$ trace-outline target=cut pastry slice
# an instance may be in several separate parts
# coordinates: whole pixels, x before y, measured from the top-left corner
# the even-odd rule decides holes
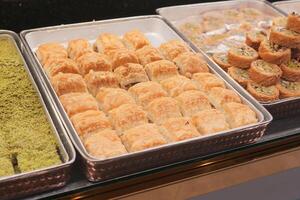
[[[212,57],[213,59],[216,63],[217,64],[223,69],[224,69],[226,72],[228,68],[231,67],[231,66],[228,61],[228,58],[227,53],[214,53]]]
[[[249,77],[255,82],[259,84],[264,86],[268,86],[276,84],[280,78],[282,74],[281,68],[276,65],[277,64],[272,64],[260,59],[251,63],[251,66],[248,72],[249,72]]]
[[[289,48],[300,48],[300,33],[294,32],[296,31],[289,30],[283,27],[272,27],[269,38],[270,42],[282,46]]]
[[[99,159],[102,159],[109,158],[122,155],[127,153],[125,146],[122,143],[121,139],[117,135],[115,130],[108,129],[104,130],[97,131],[91,134],[89,134],[84,138],[83,143],[85,147],[89,154]]]
[[[200,72],[209,72],[209,70],[206,62],[202,56],[201,54],[197,54],[190,52],[186,52],[177,56],[174,60],[179,69],[180,74],[181,74],[190,78],[192,77],[192,74]]]
[[[79,74],[63,73],[58,73],[58,74],[50,78],[50,80],[55,91],[58,96],[60,96],[64,94],[75,92],[87,92],[87,87],[85,82],[83,78]]]
[[[136,102],[135,101],[127,91],[123,89],[117,88],[101,88],[97,94],[96,98],[99,104],[101,110],[107,112],[120,106],[124,104],[133,104]]]
[[[136,55],[137,55],[139,60],[142,65],[145,65],[155,61],[162,60],[163,58],[158,49],[149,45],[148,45],[141,48],[136,51]]]
[[[220,111],[216,109],[211,109],[207,110],[204,110],[197,113],[192,117],[192,122],[197,129],[201,135],[209,135],[218,132],[222,131],[227,130],[229,129],[229,125],[226,121],[226,118],[224,114]]]
[[[61,72],[64,73],[70,73],[79,74],[79,71],[78,66],[76,62],[70,59],[64,58],[59,58],[57,59],[47,59],[49,60],[45,63],[44,68],[48,76],[51,77],[56,75]]]
[[[289,14],[287,20],[287,29],[294,31],[298,33],[300,33],[300,15],[294,12],[294,13]]]
[[[165,119],[170,118],[176,117],[180,117],[182,116],[178,105],[176,100],[172,98],[168,97],[159,97],[161,98],[157,98],[152,101],[147,105],[146,110],[147,110],[149,119],[153,122],[157,124],[161,124]]]
[[[160,81],[169,78],[173,76],[178,75],[177,67],[176,66],[173,62],[166,60],[160,60],[147,64],[145,67],[145,69],[151,81]]]
[[[239,47],[231,48],[228,52],[228,61],[230,64],[232,66],[240,68],[249,68],[251,63],[252,62],[258,58],[258,53],[252,48],[246,45],[243,45]]]
[[[139,125],[147,123],[148,121],[147,115],[145,111],[143,111],[142,107],[135,104],[124,104],[114,109],[109,112],[109,114],[112,124],[113,122],[114,127],[120,135],[123,133],[121,132]]]
[[[191,80],[185,77],[185,76],[177,75],[179,76],[174,76],[170,78],[164,80],[160,82],[163,88],[168,92],[170,96],[175,97],[182,93],[182,92],[190,90],[196,90],[198,89],[196,84]]]
[[[129,152],[133,152],[140,151],[146,149],[151,148],[162,145],[167,143],[167,142],[161,134],[157,125],[153,124],[143,124],[125,131],[123,135],[121,137],[123,143],[126,147],[126,148]]]
[[[98,105],[96,99],[91,95],[87,93],[70,93],[62,95],[59,98],[65,110],[69,117],[71,117],[76,114],[79,113],[89,110],[98,110]]]
[[[77,59],[81,73],[83,76],[89,73],[90,70],[97,71],[112,71],[112,65],[108,57],[103,54],[98,53],[94,52],[90,52],[81,56]]]
[[[109,121],[104,112],[92,110],[88,110],[88,111],[83,112],[72,116],[71,119],[73,125],[77,132],[80,137],[84,138],[86,134],[106,129],[111,129],[111,125]]]
[[[282,78],[284,78],[285,80],[292,81],[300,81],[300,63],[299,61],[295,59],[291,59],[288,63],[284,63],[281,65],[282,73],[283,71]]]
[[[92,69],[84,78],[87,84],[87,86],[92,95],[95,96],[97,95],[99,89],[104,87],[109,88],[115,88],[119,87],[119,82],[117,77],[114,73],[105,71],[102,71],[94,72]]]
[[[115,69],[120,66],[130,63],[139,63],[138,57],[136,56],[135,52],[130,50],[124,49],[117,49],[119,50],[115,50],[115,51],[112,58],[113,69]]]
[[[127,89],[134,85],[138,83],[143,82],[149,81],[148,77],[142,65],[133,63],[129,63],[115,69],[114,72],[118,78],[119,81],[122,88]]]
[[[183,93],[176,97],[176,99],[181,109],[182,114],[185,116],[191,116],[198,112],[202,110],[211,109],[212,107],[207,97],[203,92],[195,90],[192,90],[184,92]]]
[[[279,89],[280,95],[281,98],[298,97],[300,96],[300,82],[292,82],[284,80],[282,80],[275,86]]]
[[[68,43],[67,51],[70,58],[75,60],[86,53],[91,52],[93,51],[91,46],[88,41],[89,40],[83,39],[73,39],[75,40],[70,40]]]
[[[247,105],[245,105],[240,103],[232,102],[228,102],[230,103],[226,103],[223,105],[223,109],[226,116],[228,122],[231,128],[235,128],[251,124],[256,123],[258,120],[256,116],[256,113]]]
[[[43,65],[49,60],[47,59],[52,59],[67,58],[68,56],[68,54],[66,50],[61,44],[52,42],[54,43],[46,43],[39,46],[36,52],[36,54],[38,58],[42,65]]]
[[[267,86],[269,87],[262,86],[254,82],[249,81],[247,85],[247,91],[255,98],[259,101],[266,102],[277,100],[279,97],[279,90],[274,86]]]
[[[180,141],[188,139],[195,137],[200,136],[195,126],[192,124],[190,119],[189,118],[179,117],[177,118],[170,118],[164,121],[161,126],[162,127],[162,131],[161,132],[167,140],[173,142]]]
[[[245,43],[249,46],[256,50],[258,50],[259,47],[261,42],[266,39],[267,39],[267,33],[266,33],[263,31],[251,31],[246,34],[246,38]]]
[[[247,87],[247,84],[250,80],[248,70],[234,67],[230,67],[229,69],[228,67],[228,74],[236,81],[241,85],[244,87]]]
[[[222,106],[224,103],[233,102],[241,103],[241,100],[239,96],[233,91],[228,89],[217,87],[210,89],[208,97],[210,101],[214,106],[214,107],[218,109],[222,109]]]
[[[114,51],[118,49],[125,49],[125,45],[123,44],[121,39],[116,35],[111,33],[103,33],[99,35],[94,45],[95,50],[99,52],[107,55],[111,57],[113,57]]]
[[[193,75],[192,79],[196,81],[199,87],[199,89],[205,92],[208,92],[211,88],[216,87],[221,87],[225,88],[225,84],[224,84],[223,80],[222,80],[215,75],[211,73],[197,73]]]
[[[168,60],[172,61],[179,55],[186,52],[189,52],[189,50],[185,43],[181,41],[177,40],[171,40],[167,42],[160,45],[159,49],[163,56]]]
[[[130,31],[124,34],[123,39],[123,41],[128,48],[132,50],[136,50],[148,45],[150,45],[150,42],[140,30],[135,29],[135,30]]]

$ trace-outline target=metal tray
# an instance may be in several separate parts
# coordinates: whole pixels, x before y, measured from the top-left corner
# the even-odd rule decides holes
[[[1,199],[8,199],[17,198],[57,188],[64,186],[67,182],[70,176],[70,169],[75,160],[75,151],[63,125],[56,112],[53,105],[50,101],[45,98],[47,95],[43,89],[41,88],[41,84],[35,81],[36,79],[35,75],[28,69],[32,66],[25,64],[28,63],[28,59],[22,46],[20,39],[16,33],[9,31],[4,30],[0,30],[0,37],[3,38],[4,37],[12,40],[16,46],[18,51],[21,56],[24,63],[24,67],[28,74],[28,78],[31,80],[32,84],[36,91],[38,96],[39,96],[40,102],[44,109],[44,112],[46,115],[58,142],[58,151],[62,160],[61,164],[29,172],[17,174],[9,176],[0,177],[0,195]]]
[[[300,0],[290,0],[286,1],[275,2],[272,4],[283,11],[288,14],[294,12],[300,13]]]
[[[191,44],[196,50],[205,54],[207,58],[211,60],[214,64],[212,66],[224,79],[231,83],[235,82],[234,87],[238,85],[237,89],[246,91],[248,93],[244,88],[243,88],[234,80],[220,67],[204,52],[199,48],[194,45],[192,41],[188,38],[176,28],[176,22],[188,17],[199,15],[200,13],[214,10],[227,9],[243,8],[245,7],[250,8],[254,8],[259,10],[266,14],[273,16],[282,16],[286,15],[285,13],[275,7],[267,1],[257,0],[237,0],[233,1],[227,1],[208,3],[191,4],[187,5],[173,6],[160,8],[155,11],[162,16],[170,26],[176,30],[176,32],[182,36],[182,38]],[[292,115],[300,113],[300,96],[295,98],[290,98],[282,99],[271,102],[259,102],[277,119],[287,117]]]
[[[104,160],[100,160],[93,157],[88,154],[70,121],[53,89],[49,80],[42,68],[34,52],[38,45],[47,42],[54,41],[64,43],[73,38],[85,38],[93,42],[101,32],[111,32],[120,35],[135,28],[141,29],[150,40],[154,46],[159,46],[159,44],[171,39],[177,39],[182,40],[179,35],[166,24],[160,16],[143,16],[139,17],[135,17],[76,24],[58,26],[22,31],[21,37],[39,73],[57,106],[73,142],[82,157],[83,162],[86,169],[85,171],[87,178],[91,181],[104,181],[110,179],[126,176],[149,169],[174,163],[175,162],[224,150],[236,147],[248,143],[254,142],[263,135],[267,125],[272,120],[272,116],[256,101],[242,91],[240,96],[242,100],[256,111],[259,121],[259,123],[228,131],[221,132],[212,136],[190,139],[185,141],[164,145],[159,147],[120,156]],[[227,87],[236,91],[232,86],[226,83]],[[214,69],[211,68],[212,73],[216,73]],[[209,64],[212,63],[208,60]]]

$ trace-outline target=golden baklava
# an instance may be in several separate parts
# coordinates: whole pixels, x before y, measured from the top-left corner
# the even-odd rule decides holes
[[[89,40],[83,39],[73,39],[75,40],[70,40],[68,43],[67,51],[70,58],[75,60],[86,53],[91,52],[93,51],[91,46],[88,41]]]
[[[114,53],[112,59],[113,69],[115,69],[120,66],[130,63],[139,63],[138,57],[136,56],[135,52],[127,49],[116,49]]]
[[[228,57],[227,53],[214,53],[212,57],[213,59],[216,63],[217,64],[223,69],[226,71],[229,70],[227,69],[231,67],[231,66],[228,61]]]
[[[219,78],[215,75],[211,73],[196,73],[195,75],[194,73],[192,79],[198,83],[199,89],[205,92],[209,91],[211,88],[216,87],[221,87],[225,88],[225,86],[224,81]]]
[[[243,45],[238,47],[232,48],[228,51],[228,61],[230,65],[235,67],[242,68],[249,68],[251,63],[252,62],[258,58],[258,53],[252,48],[246,45]]]
[[[295,97],[299,97],[300,95],[300,82],[293,82],[287,81],[282,79],[282,80],[278,82],[276,86],[278,89],[280,93],[280,97],[283,98]]]
[[[55,76],[56,75],[61,72],[64,73],[71,73],[78,74],[80,73],[79,70],[77,63],[71,59],[63,58],[58,58],[56,59],[50,59],[45,63],[44,68],[45,71],[49,77]]]
[[[282,46],[289,48],[300,48],[300,33],[294,32],[296,31],[289,30],[283,27],[272,27],[269,38],[270,42]]]
[[[99,35],[94,45],[95,49],[99,52],[107,55],[111,57],[113,57],[114,51],[118,49],[125,49],[125,45],[123,44],[121,39],[116,35],[111,33],[103,33]]]
[[[299,61],[295,59],[291,59],[288,63],[284,63],[281,65],[282,73],[283,71],[282,78],[289,81],[300,81],[300,63]]]
[[[284,47],[282,47],[279,45],[271,43],[267,40],[265,40],[261,42],[258,52],[260,57],[267,62],[279,65],[283,63],[288,62],[291,58],[291,49]]]
[[[179,55],[186,52],[189,52],[189,50],[185,43],[181,41],[177,40],[171,40],[167,42],[160,45],[159,49],[162,54],[164,57],[164,58],[172,61]]]
[[[155,61],[162,60],[163,58],[163,57],[158,50],[158,49],[150,45],[148,45],[139,49],[135,52],[137,56],[138,57],[141,64],[144,65],[148,64]]]
[[[274,85],[272,86],[263,86],[251,81],[249,81],[247,85],[247,91],[254,97],[259,101],[266,102],[277,100],[279,97],[279,91]]]
[[[174,76],[178,75],[178,71],[176,66],[173,62],[166,60],[160,60],[147,64],[145,67],[145,69],[147,73],[149,78],[153,81],[158,81],[158,82],[171,77]]]
[[[236,81],[241,85],[244,87],[246,87],[248,82],[250,81],[249,74],[247,69],[243,69],[235,67],[231,67],[229,68],[228,69],[228,74]]]
[[[258,50],[259,47],[261,42],[266,39],[267,39],[267,34],[263,31],[251,31],[246,34],[246,38],[245,43],[249,46],[256,50]]]
[[[136,50],[148,45],[150,45],[150,42],[145,36],[142,32],[136,29],[125,33],[123,37],[123,41],[126,46],[130,49],[132,50]]]
[[[218,109],[222,109],[222,106],[224,103],[233,102],[241,103],[241,100],[239,96],[232,90],[227,89],[218,87],[215,87],[211,89],[208,94],[208,97],[210,101],[214,106],[214,107]]]
[[[36,52],[37,57],[42,64],[43,65],[50,59],[67,58],[68,56],[67,50],[60,44],[58,43],[54,43],[55,42],[51,43],[46,43],[39,46]]]
[[[294,31],[298,33],[300,33],[300,15],[294,12],[294,13],[289,14],[287,20],[287,29]]]

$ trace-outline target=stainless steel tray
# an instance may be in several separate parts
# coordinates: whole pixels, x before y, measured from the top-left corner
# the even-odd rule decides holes
[[[43,89],[43,86],[37,80],[36,76],[30,71],[31,65],[27,65],[26,63],[29,63],[27,55],[24,50],[20,39],[16,33],[9,31],[4,30],[0,30],[0,37],[3,38],[3,37],[8,38],[15,42],[16,47],[24,62],[24,67],[27,72],[32,84],[36,91],[38,96],[39,96],[40,102],[44,109],[46,115],[58,142],[58,151],[60,155],[62,160],[62,164],[46,168],[25,173],[16,174],[11,176],[0,177],[0,199],[8,199],[17,198],[57,188],[64,186],[67,182],[70,176],[70,169],[75,160],[75,151],[63,125],[52,103],[46,97],[47,95]]]
[[[278,8],[282,10],[284,12],[288,14],[294,12],[300,13],[300,0],[287,0],[289,1],[284,1],[274,2],[273,5]]]
[[[111,32],[120,35],[135,28],[141,29],[150,40],[155,47],[161,43],[171,39],[177,39],[182,40],[178,34],[164,22],[160,16],[142,16],[140,17],[124,18],[118,19],[92,22],[51,27],[22,31],[21,37],[32,59],[35,63],[35,66],[57,106],[74,144],[81,155],[86,168],[85,172],[87,177],[90,181],[101,181],[129,175],[153,168],[170,164],[198,156],[206,155],[212,153],[240,146],[247,143],[254,142],[262,136],[268,123],[272,120],[272,116],[256,101],[244,92],[242,91],[240,95],[243,101],[255,110],[260,121],[256,124],[228,131],[221,132],[215,135],[201,138],[195,138],[181,142],[164,145],[159,147],[104,160],[98,160],[90,156],[86,151],[82,143],[63,108],[34,52],[38,45],[47,42],[54,41],[64,43],[73,38],[86,38],[92,42],[102,32]],[[230,84],[226,83],[228,88],[235,90]],[[212,74],[217,72],[211,68]],[[212,63],[208,60],[209,64]]]
[[[243,88],[225,72],[204,52],[199,48],[194,45],[192,41],[187,38],[183,33],[176,28],[176,22],[188,17],[199,15],[200,13],[214,10],[243,8],[245,7],[250,8],[254,8],[259,10],[266,14],[273,16],[283,16],[287,14],[278,9],[273,6],[269,2],[260,0],[236,0],[234,1],[227,1],[208,3],[203,3],[186,5],[174,6],[160,8],[156,10],[177,33],[181,35],[184,40],[190,43],[193,48],[197,51],[204,53],[208,59],[209,59],[213,62],[212,67],[226,80],[231,83],[237,83],[233,85],[239,90],[242,90],[248,92]],[[275,118],[281,118],[289,116],[293,114],[300,113],[300,97],[295,98],[288,98],[266,103],[260,102],[273,116]]]

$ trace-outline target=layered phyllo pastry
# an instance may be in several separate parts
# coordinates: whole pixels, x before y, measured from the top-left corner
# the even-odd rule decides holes
[[[110,57],[113,57],[115,50],[120,49],[125,49],[125,45],[123,44],[121,39],[116,35],[111,33],[103,33],[99,35],[94,45],[95,50],[101,53],[105,54]]]
[[[236,81],[241,85],[244,87],[246,87],[248,82],[249,82],[250,78],[249,79],[249,74],[247,69],[243,69],[235,67],[231,67],[229,68],[228,69],[228,74]]]
[[[267,40],[263,40],[265,41],[262,41],[258,52],[260,57],[267,62],[279,65],[283,63],[288,62],[291,58],[291,49],[285,47],[279,46],[281,45],[271,43]]]
[[[192,80],[194,80],[198,85],[200,90],[207,92],[211,90],[211,88],[216,87],[220,87],[225,88],[225,84],[223,80],[222,80],[218,77],[215,75],[211,73],[195,73],[197,74],[193,74]]]
[[[259,47],[261,42],[266,39],[267,39],[267,34],[263,31],[251,31],[246,34],[246,38],[245,43],[249,46],[256,50],[258,50]]]
[[[288,15],[287,22],[287,29],[294,31],[298,33],[300,33],[300,15],[296,13],[292,13]]]
[[[130,31],[124,34],[123,39],[124,44],[130,49],[132,50],[136,50],[148,45],[150,45],[150,42],[145,36],[142,32],[136,29],[131,31]]]
[[[78,59],[78,58],[86,53],[91,52],[93,51],[91,46],[87,39],[75,39],[74,40],[70,40],[68,43],[67,51],[70,58],[74,60]]]
[[[44,68],[44,69],[46,73],[49,77],[52,77],[56,75],[61,72],[64,73],[70,73],[79,74],[80,72],[77,63],[71,59],[65,58],[57,58],[55,59],[50,59],[45,63]]]
[[[217,64],[223,69],[226,71],[229,70],[227,69],[231,67],[231,66],[228,61],[228,57],[227,53],[214,53],[212,57],[213,59],[216,63]]]
[[[248,82],[247,87],[247,91],[254,97],[259,101],[265,102],[277,100],[279,97],[279,91],[274,85],[272,86],[263,86],[258,84],[254,82]]]
[[[120,66],[130,63],[139,63],[138,57],[136,55],[134,51],[126,49],[116,49],[114,53],[112,59],[113,69],[115,69]]]
[[[252,62],[258,58],[258,53],[252,48],[246,45],[242,45],[242,46],[231,48],[228,52],[228,61],[230,64],[232,66],[240,68],[249,68],[251,63]]]
[[[280,97],[283,98],[295,97],[299,97],[300,95],[300,82],[293,82],[287,81],[282,79],[282,80],[278,82],[276,86],[278,89],[280,93]]]
[[[153,81],[158,81],[158,82],[171,77],[174,76],[178,75],[178,71],[176,66],[173,62],[166,60],[160,60],[147,64],[145,67],[145,69],[147,73],[150,80]]]
[[[183,53],[188,52],[189,52],[189,50],[185,43],[181,41],[177,40],[171,40],[171,41],[161,44],[159,48],[160,51],[164,57],[164,58],[172,61],[178,56]]]
[[[208,97],[210,101],[214,106],[214,107],[218,109],[222,109],[223,104],[230,102],[234,102],[241,103],[241,100],[239,96],[232,90],[227,89],[218,87],[213,87],[209,92]]]
[[[148,64],[155,61],[162,60],[163,58],[163,57],[158,50],[158,49],[150,45],[148,45],[139,49],[135,52],[141,64],[144,65]]]
[[[291,59],[288,63],[284,63],[281,65],[282,73],[283,71],[282,78],[289,81],[300,81],[300,63],[299,61],[295,59]]]
[[[43,66],[49,59],[58,59],[62,58],[64,59],[68,57],[68,53],[67,51],[61,44],[57,43],[46,43],[39,46],[36,52],[37,57]]]
[[[272,27],[269,39],[271,43],[278,44],[278,45],[290,48],[300,48],[300,33],[287,29],[283,27]]]

